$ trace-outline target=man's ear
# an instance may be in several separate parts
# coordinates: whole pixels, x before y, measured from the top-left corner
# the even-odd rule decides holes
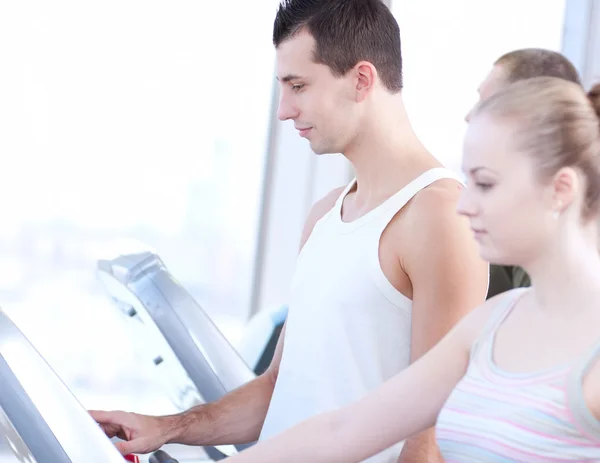
[[[373,89],[377,78],[377,72],[374,66],[370,63],[365,61],[360,61],[355,67],[353,71],[356,79],[356,86],[355,90],[356,96],[356,102],[362,102]]]

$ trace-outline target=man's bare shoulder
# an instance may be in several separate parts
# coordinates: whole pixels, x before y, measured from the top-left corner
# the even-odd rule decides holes
[[[457,206],[463,186],[455,180],[442,180],[419,192],[413,199],[401,224],[404,240],[410,246],[403,246],[403,261],[410,274],[421,274],[426,280],[432,278],[431,271],[440,271],[439,277],[443,279],[451,275],[456,283],[462,279],[475,287],[483,297],[487,291],[488,279],[488,264],[480,258],[478,245],[472,234],[468,219],[457,212]]]
[[[331,210],[335,204],[337,200],[347,186],[340,186],[342,187],[335,188],[313,205],[309,213],[305,223],[301,238],[300,249],[302,248],[310,236],[317,222]]]
[[[435,231],[446,222],[462,225],[462,230],[468,233],[467,221],[459,216],[456,210],[463,185],[452,179],[442,179],[418,192],[402,209],[400,213],[396,215],[389,225],[386,234],[394,240],[401,236],[405,242],[413,235],[419,236],[425,229]]]
[[[473,236],[467,219],[457,213],[457,206],[463,186],[454,179],[442,179],[417,193],[394,219],[388,228],[386,235],[386,249],[396,255],[407,273],[421,266],[428,268],[435,266],[439,269],[466,265],[474,273],[473,277],[484,282],[487,288],[487,263],[480,259],[478,246]]]
[[[458,214],[457,207],[463,186],[455,180],[443,179],[417,193],[408,205],[401,227],[404,237],[409,239],[413,248],[421,248],[420,253],[424,248],[433,249],[450,245],[457,246],[471,258],[478,259],[478,246],[472,235],[468,221],[465,217]]]
[[[442,217],[464,221],[458,214],[456,210],[462,189],[463,185],[452,179],[443,179],[438,181],[417,193],[407,206],[407,217],[413,220],[423,221],[432,220],[436,221]]]

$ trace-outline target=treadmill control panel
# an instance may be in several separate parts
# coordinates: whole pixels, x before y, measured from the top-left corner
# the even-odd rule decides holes
[[[77,400],[40,354],[6,314],[0,310],[0,430],[12,454],[22,463],[38,462],[67,463],[81,462],[92,463],[123,463],[125,460],[89,414]]]

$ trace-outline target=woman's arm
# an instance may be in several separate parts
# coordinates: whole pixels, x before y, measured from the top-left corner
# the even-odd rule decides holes
[[[489,315],[490,301],[468,315],[429,352],[409,367],[361,399],[341,409],[316,416],[229,459],[233,463],[259,462],[264,463],[279,463],[283,461],[290,463],[340,463],[359,462],[409,437],[434,425],[441,408],[455,386],[466,372],[471,345]]]

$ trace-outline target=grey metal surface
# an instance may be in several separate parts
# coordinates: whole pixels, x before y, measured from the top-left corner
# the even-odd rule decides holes
[[[149,463],[180,463],[172,457],[170,455],[163,451],[159,450],[151,455],[149,461]]]
[[[148,251],[138,251],[134,253],[120,255],[98,261],[99,275],[116,305],[129,317],[139,317],[143,323],[150,339],[146,344],[159,365],[174,355],[205,402],[209,402],[217,400],[227,393],[253,379],[256,376],[202,308],[172,275],[168,271],[162,261],[155,253]]]
[[[91,417],[76,399],[43,358],[4,312],[0,311],[0,406],[3,411],[2,427],[5,433],[11,434],[15,445],[11,445],[14,453],[24,462],[31,461],[31,457],[40,462],[67,463],[85,461],[91,463],[123,463],[123,458]]]
[[[156,254],[147,252],[136,254],[119,256],[111,260],[99,260],[98,265],[101,276],[113,298],[130,305],[132,301],[130,297],[123,301],[123,293],[115,294],[115,286],[111,279],[126,287],[141,304],[175,353],[203,397],[207,401],[214,401],[226,393],[253,379],[255,375],[201,307],[167,270],[164,264]],[[139,313],[140,307],[131,306]]]
[[[6,415],[0,406],[0,463],[38,463],[31,453],[31,452]]]
[[[28,451],[39,461],[50,461],[58,463],[71,463],[70,459],[35,406],[6,362],[4,358],[0,356],[0,395],[0,405],[14,430],[18,432]]]

